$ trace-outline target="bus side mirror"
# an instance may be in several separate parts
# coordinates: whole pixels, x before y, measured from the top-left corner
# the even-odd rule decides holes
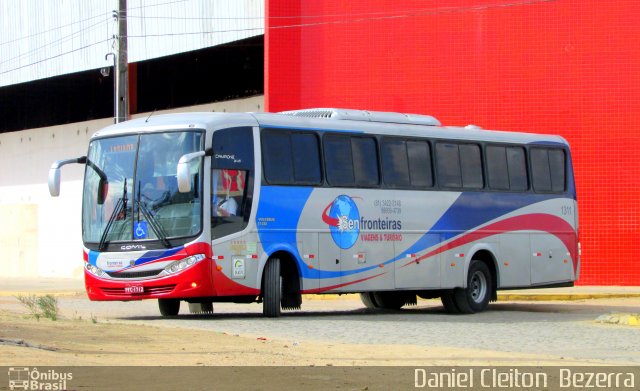
[[[196,159],[207,155],[205,151],[199,151],[183,155],[179,160],[177,167],[177,175],[178,189],[180,193],[186,193],[191,191],[191,172],[189,166],[190,162]]]
[[[48,184],[50,195],[53,197],[58,197],[60,193],[60,168],[54,163],[49,171]]]
[[[59,196],[60,192],[60,168],[65,165],[73,163],[78,163],[82,164],[86,163],[86,157],[83,156],[79,158],[62,160],[54,162],[51,167],[49,171],[48,185],[50,194],[53,198]]]

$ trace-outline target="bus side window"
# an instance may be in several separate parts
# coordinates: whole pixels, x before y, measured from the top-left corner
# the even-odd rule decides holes
[[[320,165],[320,154],[317,136],[312,133],[306,133],[278,131],[267,131],[262,132],[263,163],[265,180],[270,184],[318,185],[322,183],[322,177]]]
[[[370,137],[352,137],[351,140],[353,159],[354,174],[356,185],[368,187],[371,186],[375,186],[379,184],[378,162],[376,142],[374,138]]]
[[[461,171],[462,177],[462,187],[468,189],[480,189],[484,187],[481,153],[479,145],[475,144],[460,144],[459,146]]]
[[[494,190],[510,190],[509,179],[509,175],[507,161],[506,148],[503,146],[486,146],[486,152],[487,168],[489,187]]]
[[[551,174],[549,165],[548,150],[540,148],[532,148],[530,154],[531,160],[533,187],[538,192],[550,192],[552,189]]]
[[[262,137],[264,176],[268,183],[277,184],[289,184],[293,182],[293,167],[291,155],[291,141],[288,133],[272,131],[262,132]]]
[[[552,149],[548,151],[549,155],[549,161],[551,176],[551,186],[553,192],[564,192],[565,190],[566,167],[564,151],[559,149]]]
[[[322,183],[322,175],[321,171],[319,143],[316,135],[311,133],[291,133],[291,140],[293,163],[293,174],[296,185],[318,185]]]
[[[526,191],[529,187],[529,182],[527,173],[526,160],[524,148],[520,147],[507,147],[506,150],[510,190],[519,191]]]
[[[323,147],[325,156],[326,174],[328,183],[333,186],[354,186],[355,182],[351,144],[349,136],[333,134],[326,134],[323,139]]]
[[[458,188],[462,187],[462,178],[460,164],[458,145],[451,143],[436,143],[436,161],[439,185],[445,187]]]
[[[406,148],[405,140],[384,138],[382,142],[381,154],[384,183],[390,187],[409,187],[411,183],[409,169],[409,163]]]
[[[432,169],[430,144],[425,141],[407,141],[407,150],[409,165],[409,171],[411,179],[411,185],[418,188],[433,187],[433,173]]]

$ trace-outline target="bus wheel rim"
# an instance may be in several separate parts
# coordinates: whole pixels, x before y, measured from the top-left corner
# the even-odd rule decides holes
[[[484,299],[487,293],[487,280],[485,275],[481,271],[476,271],[472,276],[470,282],[470,291],[472,300],[477,303],[481,303]]]

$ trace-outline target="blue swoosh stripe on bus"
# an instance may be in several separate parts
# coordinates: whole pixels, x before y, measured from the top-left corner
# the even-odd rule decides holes
[[[171,256],[182,250],[184,246],[179,247],[166,250],[151,250],[146,252],[140,257],[135,260],[135,266],[138,266],[142,264],[157,260],[158,259]],[[89,263],[97,267],[97,261],[99,256],[104,253],[96,251],[90,250],[88,255],[88,259]],[[120,270],[127,269],[125,268]]]
[[[136,260],[135,265],[136,266],[159,259],[167,257],[174,255],[180,251],[185,247],[183,246],[178,247],[166,250],[152,250],[147,252],[142,256]]]

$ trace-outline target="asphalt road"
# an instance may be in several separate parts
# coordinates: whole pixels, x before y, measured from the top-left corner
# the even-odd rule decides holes
[[[595,363],[640,365],[640,327],[603,324],[594,322],[598,316],[614,312],[640,312],[640,299],[633,298],[574,301],[516,302],[492,303],[487,312],[471,315],[447,315],[438,301],[420,301],[417,306],[397,311],[378,312],[365,309],[356,295],[350,295],[338,300],[310,300],[303,302],[302,310],[286,312],[279,319],[269,319],[261,317],[261,304],[214,304],[214,315],[190,315],[186,303],[182,303],[180,315],[174,318],[160,318],[156,301],[126,302],[91,302],[81,296],[60,296],[59,301],[62,314],[70,318],[95,318],[99,321],[134,323],[168,327],[203,329],[221,333],[286,340],[292,343],[307,341],[320,341],[328,343],[415,345],[480,349],[504,352],[543,354]],[[0,307],[13,310],[21,308],[14,298],[4,297]]]

